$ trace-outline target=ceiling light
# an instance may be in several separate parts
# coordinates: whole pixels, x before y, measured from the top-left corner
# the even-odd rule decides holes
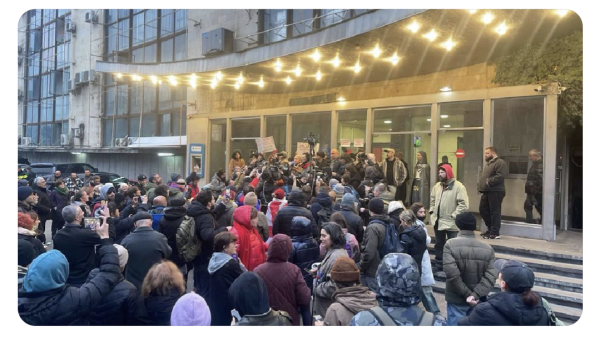
[[[478,11],[475,9],[470,9],[469,12],[470,14],[474,14]]]
[[[236,82],[234,85],[235,89],[239,89],[240,87],[240,83]]]
[[[443,114],[439,116],[442,118],[448,118],[448,115]]]
[[[318,50],[317,48],[313,53],[312,55],[311,53],[311,58],[316,62],[320,61],[321,55]]]
[[[193,73],[190,77],[190,81],[189,82],[191,86],[195,89],[197,85],[196,83],[197,81],[197,76],[194,74]]]
[[[134,74],[131,76],[132,80],[137,81],[139,81],[143,78],[135,74]]]
[[[433,41],[438,37],[438,34],[433,28],[430,32],[424,35],[423,36],[428,39],[428,40]]]
[[[390,128],[389,131],[392,131],[394,129]]]
[[[174,156],[174,154],[172,153],[158,153],[158,156]]]
[[[450,125],[443,125],[443,128],[449,128],[452,126]]]
[[[216,78],[216,77],[212,79],[211,84],[211,88],[214,89],[216,88],[218,82]]]
[[[426,120],[429,122],[431,122],[431,119],[429,118]]]
[[[494,16],[490,13],[492,12],[486,12],[482,17],[482,19],[481,19],[484,24],[488,24],[492,22],[494,18]]]
[[[216,75],[216,78],[218,81],[222,80],[223,76],[222,77],[222,72],[220,71],[218,71]]]
[[[380,50],[378,43],[373,50],[372,49],[371,54],[376,58],[378,58],[381,54],[381,48]]]
[[[118,79],[121,79],[123,75],[121,73],[117,73],[116,76]]]
[[[288,75],[285,81],[289,86],[292,82],[292,80]]]
[[[240,74],[237,80],[237,81],[240,85],[244,83],[244,78],[242,72],[240,72]]]
[[[156,76],[152,75],[151,77],[150,75],[150,79],[153,84],[157,84],[158,80]]]
[[[413,21],[407,28],[413,32],[413,33],[417,33],[421,26],[415,21]]]
[[[386,124],[390,124],[393,122],[390,120],[385,120],[384,123]]]
[[[340,102],[345,102],[346,101],[345,98],[340,96],[340,97],[337,98],[337,101]]]
[[[554,13],[562,18],[563,17],[570,11],[568,10],[555,10]]]
[[[275,65],[275,69],[278,73],[279,72],[282,70],[282,65],[279,58],[276,61]]]
[[[506,32],[508,28],[505,22],[504,21],[495,28],[495,32],[499,34],[500,35],[504,35]]]
[[[263,76],[261,76],[259,82],[258,81],[258,86],[261,88],[265,87],[264,86]]]
[[[320,70],[321,69],[319,69],[316,74],[315,76],[318,82],[319,81],[322,79],[322,74]]]
[[[302,73],[302,69],[301,69],[299,64],[297,64],[297,66],[295,70],[294,69],[294,74],[295,72],[296,77],[300,77],[301,73]]]
[[[354,67],[353,68],[353,69],[355,73],[359,73],[362,68],[359,61],[357,61]]]
[[[71,154],[75,155],[79,155],[84,153],[78,152],[71,152]]]
[[[336,68],[340,66],[340,63],[339,54],[336,53],[336,55],[332,62],[334,66],[335,68],[336,66]]]
[[[169,81],[171,85],[176,86],[177,86],[178,83],[176,79],[172,74],[170,77],[169,75]]]
[[[439,45],[445,48],[448,51],[452,50],[452,49],[456,44],[456,42],[454,42],[450,39],[447,40],[447,41]]]
[[[390,61],[393,65],[397,65],[397,63],[398,63],[400,59],[397,54],[398,53],[394,53],[394,55],[389,59]]]
[[[442,88],[441,87],[440,91],[445,92],[453,91],[452,90],[452,88],[448,86],[446,86]]]

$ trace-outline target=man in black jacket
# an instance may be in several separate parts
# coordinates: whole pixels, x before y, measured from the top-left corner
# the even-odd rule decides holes
[[[378,288],[376,273],[381,259],[379,253],[381,247],[385,237],[386,227],[390,222],[389,216],[385,213],[383,199],[375,198],[370,200],[368,209],[370,216],[369,223],[365,231],[364,238],[361,244],[360,262],[357,264],[361,272],[361,282],[375,293]]]
[[[179,255],[179,251],[177,247],[176,238],[177,231],[186,216],[187,211],[184,205],[186,200],[182,198],[178,198],[172,200],[170,205],[163,210],[164,214],[159,222],[157,231],[163,234],[167,239],[168,244],[172,250],[171,256],[167,258],[174,263],[182,272],[185,279],[187,272],[186,263]]]
[[[284,207],[280,208],[273,223],[273,227],[272,234],[275,235],[280,233],[291,236],[290,228],[293,218],[297,216],[303,216],[310,220],[312,225],[312,233],[314,238],[317,239],[320,237],[320,231],[317,226],[316,222],[311,211],[306,208],[306,200],[301,190],[293,190],[288,197],[288,205]]]
[[[85,325],[89,323],[88,315],[116,285],[119,275],[119,261],[116,248],[110,243],[108,233],[108,225],[104,223],[97,227],[95,233],[99,234],[99,259],[100,265],[98,275],[88,283],[79,288],[72,286],[66,285],[66,280],[69,276],[69,263],[63,254],[57,250],[51,250],[37,257],[30,265],[24,279],[22,288],[18,294],[18,309],[21,320],[30,325]]]
[[[141,289],[145,276],[151,267],[156,263],[169,257],[172,251],[167,242],[166,236],[152,229],[152,216],[146,212],[138,212],[134,217],[134,224],[136,228],[133,232],[123,239],[122,244],[128,251],[129,255],[128,265],[125,272],[125,278],[133,284],[139,289]]]
[[[488,229],[482,236],[485,239],[500,239],[501,217],[501,207],[505,192],[504,179],[508,172],[508,168],[504,160],[499,158],[494,147],[489,147],[485,149],[485,159],[487,164],[482,173],[478,183],[478,191],[482,193],[480,204],[479,211]]]
[[[218,233],[231,230],[231,226],[218,228],[217,221],[226,212],[226,206],[222,203],[215,206],[215,202],[212,190],[203,190],[196,196],[196,200],[191,203],[187,210],[187,214],[195,220],[196,233],[201,241],[202,245],[200,254],[194,260],[194,291],[201,296],[208,302],[209,301],[210,281],[210,276],[208,272],[208,267],[213,251],[213,242],[215,237]]]
[[[364,233],[363,220],[356,212],[356,204],[354,196],[350,193],[346,193],[343,197],[340,205],[341,209],[340,211],[344,217],[348,225],[348,232],[354,235],[359,243],[362,243]]]
[[[47,192],[46,185],[46,180],[42,177],[36,177],[32,186],[33,191],[37,194],[38,198],[38,202],[36,207],[38,215],[40,222],[38,228],[41,233],[37,237],[42,243],[46,243],[45,228],[47,220],[51,218],[52,209],[53,205],[51,200]]]
[[[55,234],[54,239],[54,249],[61,251],[69,262],[69,277],[66,282],[73,286],[80,287],[86,280],[91,270],[96,267],[96,260],[95,245],[100,243],[100,237],[93,230],[83,228],[81,224],[84,216],[84,211],[77,205],[73,204],[65,207],[62,211],[62,215],[66,223],[64,227]]]
[[[524,208],[526,215],[526,223],[536,223],[533,218],[533,207],[535,207],[541,218],[542,214],[543,190],[543,161],[541,152],[536,149],[529,150],[529,159],[533,162],[528,172],[525,188],[526,198],[524,204]],[[38,208],[39,206],[39,200],[38,202]],[[541,221],[537,222],[541,224]]]

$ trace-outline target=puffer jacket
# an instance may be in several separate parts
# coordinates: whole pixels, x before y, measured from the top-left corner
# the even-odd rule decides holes
[[[333,302],[332,297],[336,290],[335,285],[331,279],[330,274],[333,265],[338,258],[343,257],[348,257],[346,250],[342,248],[343,249],[333,249],[329,250],[318,268],[317,273],[314,291],[315,296],[313,309],[314,315],[325,316],[328,308]]]
[[[286,311],[292,318],[292,324],[296,326],[301,325],[297,309],[301,306],[309,306],[311,293],[305,281],[299,268],[293,264],[287,261],[292,250],[292,244],[291,240],[287,235],[279,234],[274,236],[268,247],[268,255],[267,262],[259,266],[254,270],[263,280],[267,287],[270,307],[275,310]]]
[[[287,201],[284,199],[282,200],[274,198],[269,204],[267,209],[267,213],[266,213],[268,228],[269,226],[271,236],[272,236],[272,232],[273,222],[278,213],[279,209],[284,207],[287,205]]]
[[[455,179],[452,172],[452,168],[448,165],[441,165],[446,170],[447,178],[446,185],[439,182],[435,184],[431,191],[430,204],[430,216],[432,227],[438,222],[438,230],[459,231],[455,223],[455,219],[458,214],[468,211],[469,205],[469,200],[467,190],[461,182]]]
[[[405,253],[410,255],[416,262],[418,266],[419,273],[422,273],[422,269],[421,266],[423,258],[424,251],[427,250],[427,245],[426,243],[427,235],[425,231],[426,228],[417,223],[414,224],[416,225],[405,228],[399,235],[400,241],[404,249]]]
[[[292,221],[291,229],[292,251],[288,260],[299,268],[308,286],[312,289],[313,278],[311,274],[305,271],[306,268],[311,268],[312,264],[319,261],[319,243],[313,238],[311,230],[312,229],[310,220],[304,217],[295,217]]]
[[[88,283],[83,284],[79,289],[65,284],[68,276],[68,263],[66,259],[59,251],[53,250],[36,258],[29,268],[24,280],[22,289],[18,292],[18,311],[22,320],[29,325],[85,325],[89,324],[88,316],[93,309],[102,302],[103,298],[109,294],[117,283],[120,275],[118,254],[116,249],[108,239],[101,239],[99,251],[100,265],[99,274]],[[35,280],[42,278],[54,279],[41,282]],[[57,271],[55,267],[59,267],[63,270]]]
[[[328,326],[348,326],[353,317],[359,312],[365,310],[378,306],[375,293],[369,290],[369,288],[362,286],[354,286],[345,288],[337,289],[333,296],[334,302],[327,310],[324,320],[324,324]]]
[[[326,222],[321,222],[319,218],[318,213],[321,209],[329,209],[333,211],[332,204],[333,204],[331,199],[328,193],[319,193],[316,198],[316,201],[310,206],[310,210],[318,226],[322,226],[322,224]]]
[[[508,167],[504,160],[497,157],[487,163],[479,179],[478,186],[478,192],[489,192],[496,191],[505,192],[504,178],[509,174]]]
[[[237,237],[236,243],[238,255],[241,263],[250,271],[252,271],[259,265],[266,261],[266,253],[268,246],[262,239],[257,230],[251,224],[251,213],[252,207],[248,206],[243,206],[234,211],[234,225],[230,232]]]
[[[458,322],[459,326],[548,326],[548,315],[543,306],[542,299],[538,293],[533,292],[538,298],[538,304],[532,307],[528,307],[523,303],[521,294],[510,292],[503,292],[492,295],[487,301],[477,304],[468,316],[461,318]]]
[[[390,217],[384,214],[385,215],[375,215],[370,217],[369,224],[366,229],[363,241],[361,244],[361,251],[360,262],[357,264],[362,274],[363,274],[369,277],[375,277],[381,259],[379,254],[379,250],[384,240],[386,228],[386,226],[378,222],[374,222],[374,220],[378,220],[386,224],[390,224]]]
[[[36,238],[36,232],[31,230],[26,229],[21,227],[18,227],[18,239],[27,241],[28,242],[32,245],[33,249],[35,252],[34,258],[41,254],[46,252],[45,248],[39,239]]]
[[[273,235],[280,233],[291,236],[290,229],[293,217],[300,216],[305,217],[311,221],[313,238],[318,239],[320,235],[320,231],[312,214],[305,206],[305,198],[301,191],[297,190],[293,190],[289,195],[288,200],[288,206],[282,207],[278,212],[273,223],[273,229],[272,231]]]
[[[107,296],[103,297],[102,301],[90,314],[90,325],[101,326],[128,326],[145,325],[149,323],[143,297],[135,286],[120,275],[118,283],[114,288]],[[99,274],[99,269],[97,268],[90,272],[87,284]]]
[[[164,216],[160,219],[157,231],[163,234],[167,238],[167,242],[172,251],[170,256],[166,258],[174,263],[179,267],[183,266],[186,262],[180,258],[176,240],[176,233],[186,215],[186,211],[185,207],[168,207],[163,210]]]
[[[475,235],[473,231],[460,231],[457,238],[454,238],[447,241],[444,247],[443,258],[443,267],[446,274],[446,285],[445,298],[447,302],[459,305],[464,305],[468,296],[474,296],[477,301],[482,297],[487,295],[494,286],[497,276],[497,272],[494,268],[495,254],[493,248],[488,244],[476,240]]]
[[[149,325],[170,326],[170,321],[171,313],[176,302],[182,295],[177,288],[171,288],[167,295],[161,295],[154,291],[153,290],[145,300],[145,304],[148,315],[150,321]]]

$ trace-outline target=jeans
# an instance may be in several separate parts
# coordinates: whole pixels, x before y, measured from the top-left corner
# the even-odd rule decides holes
[[[370,291],[376,292],[377,288],[378,290],[378,285],[377,281],[375,277],[370,277],[363,274],[361,274],[361,281],[364,286],[368,287]]]
[[[430,312],[434,314],[440,314],[440,310],[433,294],[433,290],[431,286],[423,286],[421,287],[421,291],[420,293],[423,305],[425,307],[426,311]]]
[[[435,248],[435,259],[436,265],[439,269],[443,269],[443,249],[446,241],[457,237],[459,231],[452,231],[444,230],[440,231],[438,228],[438,222],[437,220],[434,226],[434,230],[436,241],[434,248]]]
[[[447,326],[457,326],[460,319],[461,318],[467,316],[467,314],[471,306],[467,305],[456,305],[451,303],[447,303]]]
[[[543,197],[541,193],[537,194],[527,194],[524,204],[524,208],[526,215],[526,223],[535,223],[533,216],[533,207],[535,207],[541,217],[542,215],[542,201]]]
[[[480,203],[479,212],[490,232],[490,235],[500,235],[499,231],[501,226],[501,207],[505,192],[501,192],[483,192]]]

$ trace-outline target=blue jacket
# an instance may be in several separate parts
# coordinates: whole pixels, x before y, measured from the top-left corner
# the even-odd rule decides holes
[[[295,217],[290,228],[292,244],[292,250],[288,261],[298,266],[302,272],[302,275],[307,283],[308,287],[312,289],[312,275],[304,270],[306,268],[310,268],[313,263],[319,261],[319,243],[313,238],[311,221],[303,217]]]

